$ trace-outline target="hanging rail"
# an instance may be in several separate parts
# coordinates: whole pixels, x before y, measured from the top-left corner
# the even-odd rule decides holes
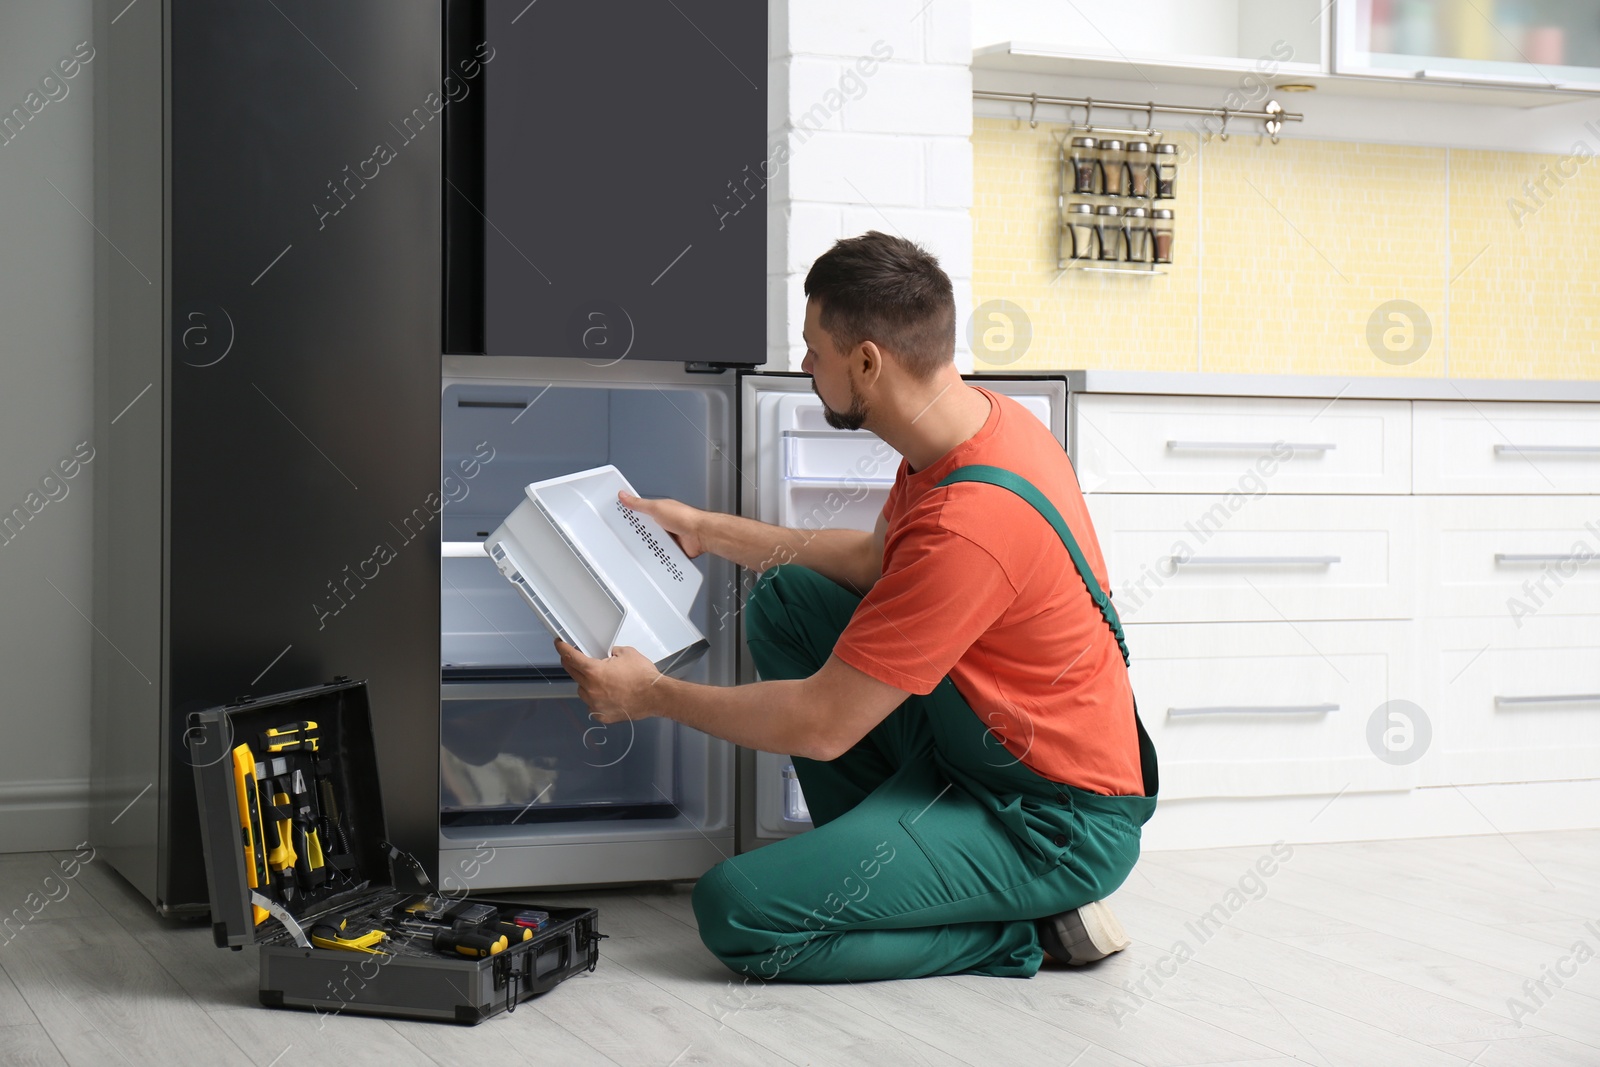
[[[1236,110],[1223,107],[1204,107],[1121,101],[1097,100],[1091,97],[1074,98],[1027,93],[987,90],[973,90],[973,98],[1030,105],[1029,123],[1033,127],[1037,127],[1037,107],[1042,104],[1084,109],[1084,119],[1080,126],[1097,128],[1093,122],[1093,111],[1097,107],[1113,111],[1145,112],[1152,133],[1154,113],[1217,117],[1221,119],[1224,140],[1230,119],[1259,120],[1276,144],[1284,122],[1302,122],[1304,114],[1285,111],[1276,100],[1270,100],[1260,111]]]

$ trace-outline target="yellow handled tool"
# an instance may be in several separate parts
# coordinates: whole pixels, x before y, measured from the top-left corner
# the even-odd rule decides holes
[[[386,933],[381,929],[372,929],[360,935],[352,936],[345,930],[345,923],[342,919],[338,924],[320,924],[313,926],[310,932],[310,938],[312,945],[319,948],[348,950],[372,954],[388,954],[374,947],[386,940]]]
[[[476,927],[459,927],[452,929],[443,929],[435,934],[433,942],[435,950],[445,954],[457,954],[473,958],[485,958],[505,951],[509,945],[509,935],[491,933]]]
[[[292,821],[286,818],[275,820],[277,842],[270,850],[267,857],[268,866],[275,871],[287,871],[295,865],[297,857],[292,841]],[[288,793],[279,793],[273,794],[272,803],[280,809],[287,809],[291,802]]]
[[[311,721],[303,721],[290,723],[266,730],[260,737],[266,751],[273,754],[289,751],[309,750],[314,752],[318,750],[318,723]]]
[[[242,743],[233,750],[234,776],[245,858],[248,886],[252,889],[259,889],[270,880],[264,842],[258,793],[254,770],[255,762],[249,746]],[[259,906],[253,906],[254,925],[260,925],[268,916],[267,911]]]

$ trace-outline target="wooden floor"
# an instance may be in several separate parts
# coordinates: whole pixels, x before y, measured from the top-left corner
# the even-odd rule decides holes
[[[958,977],[863,985],[738,987],[698,943],[685,887],[586,894],[577,899],[598,905],[606,939],[599,968],[504,1016],[474,1028],[263,1010],[255,1004],[255,953],[216,950],[206,927],[159,921],[142,898],[102,863],[89,863],[73,882],[45,881],[69,853],[0,856],[0,901],[8,911],[35,893],[57,896],[0,951],[0,1063],[11,1064],[406,1065],[760,1064],[1033,1064],[1066,1067],[1209,1064],[1429,1067],[1600,1065],[1600,834],[1600,830],[1296,847],[1281,863],[1265,847],[1148,854],[1111,902],[1136,943],[1092,969],[1047,969],[1031,980]]]

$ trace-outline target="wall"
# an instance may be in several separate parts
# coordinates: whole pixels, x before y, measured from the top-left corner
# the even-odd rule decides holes
[[[772,0],[769,118],[768,369],[798,369],[805,350],[800,335],[804,314],[803,280],[812,260],[839,238],[875,229],[912,238],[936,254],[954,283],[959,321],[965,321],[971,307],[972,229],[969,215],[972,196],[970,14],[967,0]],[[958,363],[971,366],[963,337],[958,340]]]
[[[1176,261],[1166,276],[1152,278],[1056,271],[1056,146],[1065,126],[981,117],[974,122],[974,300],[1011,300],[1031,320],[1032,344],[1018,358],[1012,346],[979,353],[978,368],[1101,368],[1349,375],[1409,375],[1475,377],[1600,378],[1600,163],[1539,154],[1284,138],[1276,147],[1249,133],[1201,143],[1193,132],[1171,135],[1186,147],[1177,211]],[[1395,352],[1370,325],[1377,307],[1390,300],[1408,300],[1420,308],[1432,337],[1426,348]],[[1569,175],[1537,197],[1522,187],[1547,165]],[[1600,149],[1599,125],[1587,135],[1591,155]]]
[[[0,288],[0,518],[12,515],[12,525],[0,529],[0,666],[0,731],[0,852],[71,846],[85,838],[87,805],[90,627],[91,461],[66,480],[57,466],[83,441],[92,450],[93,262],[95,231],[85,215],[93,215],[92,146],[92,60],[69,80],[55,66],[91,37],[91,0],[56,0],[48,4],[6,0],[0,8],[0,117],[23,111],[0,136]]]

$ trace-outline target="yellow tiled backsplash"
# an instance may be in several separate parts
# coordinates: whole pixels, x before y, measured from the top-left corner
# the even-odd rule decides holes
[[[1562,161],[1556,156],[1285,139],[1275,146],[1251,133],[1200,143],[1190,132],[1166,135],[1182,145],[1173,264],[1159,277],[1057,270],[1057,157],[1064,126],[982,118],[974,120],[974,304],[1007,300],[1028,317],[1033,336],[1025,353],[990,358],[976,345],[975,369],[1102,368],[1376,376],[1404,375],[1488,378],[1600,378],[1600,160],[1569,159],[1541,191],[1523,188]],[[1389,316],[1389,301],[1408,301],[1422,311]]]

